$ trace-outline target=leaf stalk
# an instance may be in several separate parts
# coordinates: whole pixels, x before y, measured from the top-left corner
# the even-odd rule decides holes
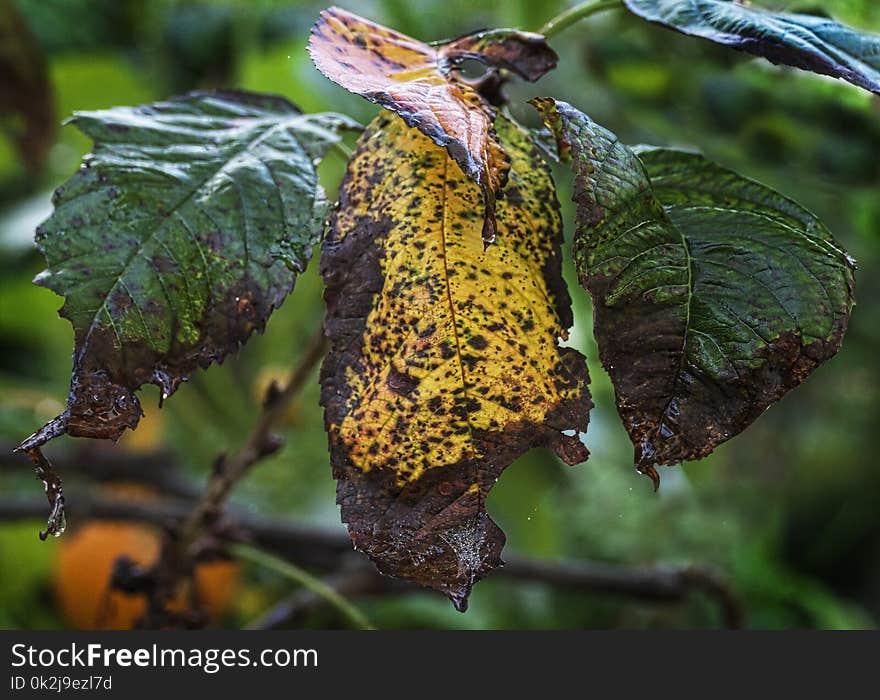
[[[556,35],[583,19],[607,10],[622,7],[621,0],[588,0],[564,11],[544,24],[537,32],[548,38]]]
[[[252,563],[273,571],[303,586],[322,599],[338,611],[355,627],[362,630],[374,630],[375,628],[360,610],[330,586],[323,581],[291,562],[245,544],[234,544],[229,547],[230,553],[238,559]]]

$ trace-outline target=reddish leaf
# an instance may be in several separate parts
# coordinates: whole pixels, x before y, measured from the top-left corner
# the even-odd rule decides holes
[[[557,56],[540,35],[504,29],[481,32],[437,45],[427,44],[333,6],[322,12],[311,33],[308,48],[316,67],[330,79],[348,90],[399,114],[409,126],[417,128],[439,145],[444,147],[463,171],[481,186],[485,207],[485,216],[482,235],[485,244],[491,243],[495,235],[495,200],[507,181],[509,163],[493,129],[494,112],[485,99],[454,70],[465,59],[479,60],[489,66],[506,69],[530,81],[535,81],[556,65]]]

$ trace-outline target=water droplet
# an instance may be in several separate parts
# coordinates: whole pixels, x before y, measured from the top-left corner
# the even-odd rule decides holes
[[[468,607],[468,594],[459,595],[451,594],[450,593],[449,597],[455,608],[459,612],[463,613],[467,611]]]

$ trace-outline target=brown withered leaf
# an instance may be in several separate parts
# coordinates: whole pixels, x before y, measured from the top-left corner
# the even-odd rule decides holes
[[[494,116],[493,109],[471,84],[456,73],[456,66],[466,59],[478,60],[491,67],[506,69],[530,81],[536,80],[556,66],[557,56],[541,35],[506,29],[479,32],[448,42],[430,45],[336,7],[331,7],[321,13],[311,32],[308,49],[317,68],[327,77],[348,90],[399,114],[407,124],[417,128],[439,145],[445,147],[464,172],[479,184],[483,192],[485,215],[482,235],[485,243],[491,243],[495,236],[495,200],[505,184],[509,165],[492,127]]]
[[[473,583],[499,564],[504,535],[486,513],[485,498],[503,470],[530,447],[548,446],[571,465],[589,456],[578,436],[586,431],[591,404],[585,358],[574,349],[558,346],[572,321],[569,297],[561,277],[561,221],[553,181],[534,144],[520,128],[501,116],[496,122],[499,140],[511,157],[510,182],[497,207],[498,241],[484,250],[480,234],[480,189],[462,173],[445,151],[394,115],[381,115],[364,133],[345,177],[321,261],[327,307],[325,327],[331,346],[321,372],[322,396],[338,498],[354,544],[373,559],[381,572],[442,591],[462,610]]]

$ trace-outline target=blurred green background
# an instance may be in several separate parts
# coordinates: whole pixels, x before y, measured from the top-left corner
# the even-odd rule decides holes
[[[526,97],[548,94],[569,101],[630,142],[695,147],[722,163],[790,194],[820,216],[859,263],[856,310],[842,352],[739,437],[702,462],[664,470],[659,494],[632,469],[632,449],[614,409],[611,386],[597,359],[588,298],[567,269],[576,311],[573,343],[588,355],[595,403],[588,436],[592,459],[577,468],[566,468],[545,452],[535,450],[508,469],[488,500],[490,513],[508,535],[507,553],[557,560],[597,560],[633,565],[698,563],[717,566],[744,601],[749,626],[759,628],[871,628],[880,620],[880,482],[875,451],[880,423],[880,99],[844,83],[796,72],[651,26],[619,11],[584,21],[552,40],[561,66],[537,84],[511,86],[512,114],[535,127]],[[197,88],[232,86],[285,95],[307,111],[344,111],[367,123],[377,108],[331,84],[312,68],[304,48],[309,29],[324,4],[291,0],[183,2],[175,0],[12,0],[45,58],[56,123],[74,111],[144,103]],[[61,410],[68,388],[73,333],[57,315],[62,300],[30,283],[43,264],[32,245],[33,228],[51,211],[50,191],[73,173],[91,144],[71,127],[57,129],[43,168],[27,168],[15,151],[14,133],[26,125],[0,110],[0,443],[10,447]],[[194,377],[159,411],[153,386],[141,392],[147,422],[117,446],[101,445],[117,458],[168,448],[194,480],[202,480],[218,451],[237,449],[253,422],[263,390],[272,377],[283,378],[322,317],[321,284],[314,261],[291,297],[239,356]],[[647,604],[616,596],[561,591],[547,585],[488,579],[476,585],[468,614],[460,615],[443,597],[419,591],[353,601],[381,628],[591,628],[718,627],[722,622],[716,605],[699,595],[682,604]],[[234,499],[241,508],[340,530],[315,379],[287,416],[287,446],[245,481]],[[44,544],[36,538],[41,522],[0,519],[0,627],[55,628],[69,624],[58,606],[57,558],[68,536]],[[423,39],[435,40],[494,25],[536,29],[566,6],[566,1],[350,0],[344,7]],[[291,591],[291,584],[268,572],[247,568],[221,626],[242,627]],[[822,7],[844,22],[880,32],[880,5],[872,0],[767,2],[766,7],[810,11]],[[41,497],[31,473],[7,459],[0,471],[0,497]],[[331,610],[320,610],[303,621],[309,627],[340,627],[347,623]],[[570,241],[572,226],[570,177],[556,172]],[[333,193],[345,164],[332,156],[322,167],[323,184]],[[46,450],[50,457],[73,451],[79,442],[63,437]],[[65,483],[90,488],[72,472]]]

